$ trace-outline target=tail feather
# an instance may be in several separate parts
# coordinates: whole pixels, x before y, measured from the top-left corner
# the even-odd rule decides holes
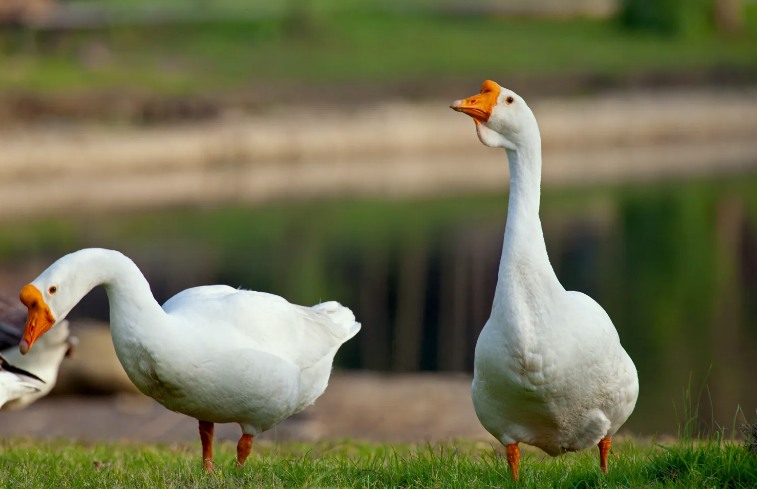
[[[313,309],[327,314],[333,323],[343,328],[346,336],[345,335],[344,341],[348,340],[357,334],[361,328],[361,324],[357,322],[354,313],[348,308],[335,301],[329,301],[312,306]]]

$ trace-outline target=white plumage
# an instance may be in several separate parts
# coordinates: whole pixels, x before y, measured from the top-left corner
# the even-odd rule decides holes
[[[16,401],[29,396],[40,391],[44,384],[42,380],[29,372],[12,365],[6,358],[0,355],[0,407],[2,407],[8,402]]]
[[[566,291],[559,282],[549,262],[539,217],[541,166],[541,142],[536,118],[520,96],[488,80],[478,95],[454,102],[451,107],[473,117],[479,138],[486,146],[506,148],[510,170],[510,191],[507,222],[496,291],[491,315],[483,329],[476,346],[472,396],[477,415],[485,428],[506,446],[513,477],[517,478],[519,453],[517,443],[522,442],[538,447],[552,456],[600,444],[600,467],[605,470],[611,437],[632,413],[638,396],[638,381],[635,366],[621,345],[617,332],[605,311],[591,298],[579,292]]]
[[[35,350],[24,356],[20,354],[18,346],[22,338],[26,319],[26,311],[16,297],[13,301],[5,297],[0,297],[0,353],[11,365],[32,373],[44,382],[32,380],[28,382],[34,385],[35,389],[9,400],[5,405],[3,409],[20,409],[25,407],[48,394],[56,384],[60,365],[75,343],[77,339],[70,335],[68,321],[61,321],[56,330],[45,336],[38,341]]]
[[[243,464],[254,436],[310,405],[325,391],[337,349],[360,330],[351,311],[333,301],[311,307],[295,305],[278,296],[219,285],[191,288],[177,294],[161,307],[154,299],[147,282],[135,264],[119,252],[102,249],[84,249],[60,258],[23,290],[22,299],[29,308],[29,318],[48,328],[44,319],[49,311],[50,320],[57,322],[96,285],[103,285],[109,297],[112,338],[117,355],[129,377],[140,390],[170,409],[199,419],[206,468],[212,471],[212,423],[238,422],[244,434],[239,446],[238,462]],[[27,330],[22,349],[28,349],[37,337]]]

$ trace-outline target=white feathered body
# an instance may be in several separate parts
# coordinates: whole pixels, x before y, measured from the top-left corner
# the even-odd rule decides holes
[[[1,352],[4,357],[15,366],[31,372],[44,381],[44,383],[33,380],[28,381],[37,388],[24,395],[8,401],[4,409],[22,409],[40,398],[45,396],[55,387],[61,363],[71,347],[69,323],[64,320],[45,335],[40,338],[34,349],[25,355],[21,355],[17,343],[11,347]]]
[[[478,417],[487,430],[505,445],[519,441],[538,447],[553,456],[562,452],[579,450],[594,446],[604,437],[613,435],[633,411],[639,390],[636,370],[630,358],[620,344],[617,333],[605,311],[589,297],[581,293],[564,291],[555,294],[549,307],[496,307],[477,342],[472,396]]]
[[[161,306],[155,301],[148,283],[134,262],[117,251],[101,249],[83,249],[60,258],[30,284],[39,291],[47,291],[55,283],[56,295],[45,292],[46,303],[54,317],[62,319],[94,286],[103,285],[108,295],[110,306],[111,335],[117,355],[128,376],[141,391],[170,409],[207,422],[235,422],[240,424],[244,433],[256,435],[311,404],[323,393],[328,383],[334,357],[339,347],[358,332],[360,327],[351,311],[336,302],[327,302],[311,307],[295,305],[278,296],[219,285],[191,288],[177,294]]]
[[[606,312],[591,298],[579,292],[566,291],[560,283],[549,261],[538,212],[541,159],[538,129],[532,129],[531,144],[522,150],[508,152],[511,179],[508,214],[497,286],[491,315],[480,336],[476,347],[472,396],[477,415],[484,427],[505,445],[521,441],[537,447],[554,456],[564,451],[576,451],[595,445],[603,438],[613,435],[632,413],[638,396],[639,385],[635,366],[621,345],[617,332]]]
[[[119,302],[111,301],[112,336],[117,354],[128,376],[142,392],[156,399],[167,408],[205,421],[239,423],[245,433],[256,434],[266,430],[310,405],[324,392],[328,382],[334,357],[339,347],[361,329],[351,311],[333,301],[311,307],[294,305],[275,295],[218,285],[193,288],[179,293],[162,305],[167,317],[160,329],[152,331],[129,323],[131,316],[118,311]]]
[[[41,383],[33,379],[29,378],[7,371],[0,371],[0,408],[8,403],[32,395],[40,390]]]

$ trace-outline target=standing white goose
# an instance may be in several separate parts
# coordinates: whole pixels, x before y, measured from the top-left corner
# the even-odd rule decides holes
[[[521,97],[491,81],[484,81],[480,94],[452,103],[451,108],[473,117],[479,140],[486,146],[505,148],[509,162],[510,184],[507,224],[492,313],[481,333],[476,346],[472,398],[477,415],[483,426],[505,446],[512,477],[518,479],[519,441],[535,446],[554,456],[566,451],[575,451],[599,445],[601,471],[606,472],[611,437],[632,413],[638,396],[638,379],[634,364],[621,345],[617,332],[605,311],[591,298],[579,292],[566,291],[559,282],[549,262],[539,217],[541,169],[541,139],[535,116]]]
[[[83,249],[60,258],[21,291],[21,299],[28,309],[26,328],[20,347],[22,353],[28,352],[37,338],[55,325],[95,286],[103,285],[109,297],[112,338],[117,355],[129,377],[140,390],[170,409],[198,419],[205,469],[213,471],[212,442],[214,423],[239,422],[243,433],[237,447],[237,463],[241,466],[249,455],[255,435],[270,428],[313,403],[325,391],[337,349],[360,330],[360,325],[350,310],[333,301],[310,307],[294,305],[279,296],[218,285],[191,288],[177,294],[160,307],[152,295],[148,282],[131,259],[116,251],[101,249]]]

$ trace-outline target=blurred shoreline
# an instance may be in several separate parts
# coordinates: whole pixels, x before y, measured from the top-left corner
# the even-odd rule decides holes
[[[507,168],[500,151],[487,151],[479,145],[470,120],[447,109],[449,101],[418,103],[394,102],[348,107],[295,106],[275,108],[256,115],[231,111],[213,121],[151,126],[105,126],[93,124],[37,125],[5,129],[0,136],[0,219],[79,212],[140,209],[188,205],[256,204],[274,200],[348,196],[422,196],[501,189],[506,184]],[[729,89],[716,88],[667,91],[624,91],[583,98],[538,97],[529,101],[540,122],[544,151],[544,186],[580,185],[741,173],[757,170],[757,87]],[[28,206],[28,195],[45,195]]]
[[[470,375],[455,373],[427,373],[385,374],[366,371],[335,372],[325,393],[316,403],[255,439],[273,441],[343,439],[399,443],[437,442],[460,438],[495,442],[477,420],[470,398]],[[168,410],[150,398],[134,392],[107,396],[57,396],[45,398],[23,410],[1,412],[0,437],[26,436],[43,439],[70,438],[89,441],[104,440],[124,440],[150,442],[196,441],[197,437],[197,420]],[[241,435],[237,424],[219,424],[215,430],[216,439],[236,441]]]

